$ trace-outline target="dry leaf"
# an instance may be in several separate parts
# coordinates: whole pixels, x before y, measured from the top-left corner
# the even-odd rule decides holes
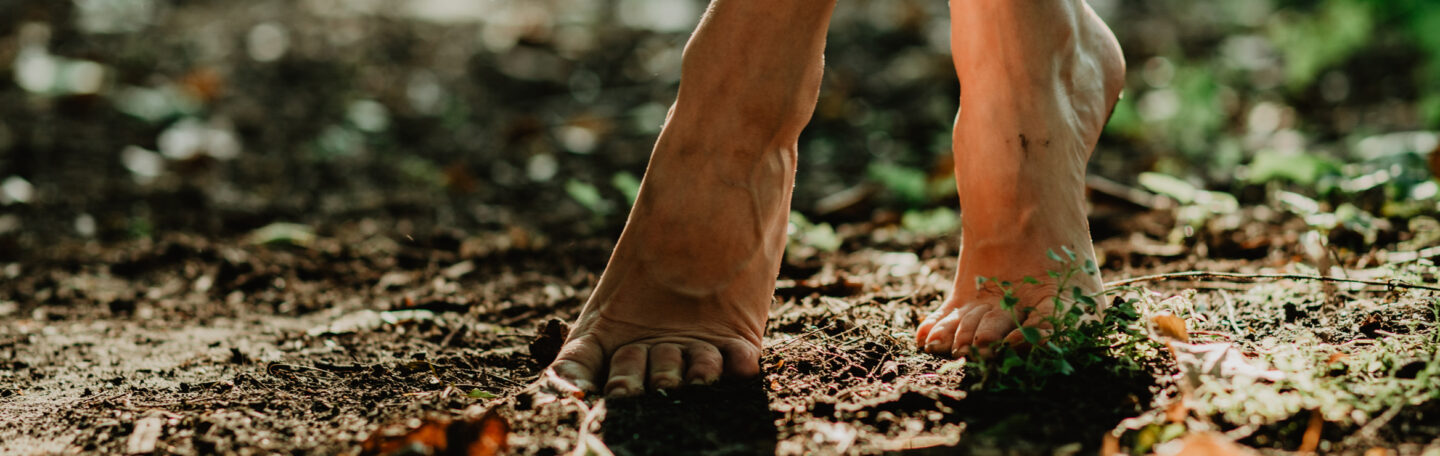
[[[1182,423],[1189,414],[1190,409],[1186,402],[1186,398],[1188,397],[1188,393],[1182,393],[1182,396],[1178,398],[1167,407],[1165,414],[1167,421],[1174,423]]]
[[[507,450],[510,428],[507,420],[491,409],[478,419],[453,421],[441,418],[427,419],[419,426],[413,429],[396,428],[382,429],[361,444],[362,454],[371,455],[424,454],[459,456],[493,456]]]
[[[601,439],[593,434],[587,432],[580,435],[575,450],[571,456],[614,456],[614,454],[604,443]]]
[[[1429,168],[1433,177],[1440,177],[1440,145],[1439,145],[1429,154],[1428,161]]]
[[[1112,456],[1126,454],[1121,452],[1119,438],[1112,432],[1108,432],[1104,434],[1100,456]]]
[[[1305,432],[1302,439],[1302,443],[1296,451],[1302,453],[1314,453],[1318,446],[1323,428],[1324,420],[1319,410],[1312,410],[1310,413],[1310,418]]]
[[[1238,378],[1257,380],[1278,381],[1284,377],[1282,372],[1261,367],[1251,363],[1245,356],[1230,343],[1218,343],[1192,344],[1176,342],[1169,344],[1180,371],[1179,375],[1182,387],[1195,388],[1208,381],[1228,381]]]
[[[1155,454],[1163,456],[1246,456],[1258,454],[1251,449],[1236,443],[1220,434],[1212,432],[1195,433],[1157,446]]]
[[[1163,342],[1174,341],[1185,343],[1189,343],[1189,334],[1184,320],[1173,315],[1164,314],[1155,316],[1151,319],[1154,324],[1153,330],[1158,339]]]
[[[1347,354],[1342,352],[1335,352],[1330,355],[1327,361],[1327,364],[1331,364],[1342,361],[1350,357],[1351,356]]]

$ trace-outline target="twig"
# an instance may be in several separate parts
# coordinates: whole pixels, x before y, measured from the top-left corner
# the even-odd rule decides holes
[[[1324,282],[1361,284],[1391,288],[1415,289],[1433,291],[1440,291],[1440,287],[1396,281],[1380,281],[1330,277],[1316,275],[1294,274],[1256,274],[1221,272],[1205,271],[1185,271],[1180,272],[1157,274],[1124,279],[1107,283],[1105,288],[1112,289],[1137,283],[1181,279],[1212,279],[1249,282],[1261,280],[1304,280]]]
[[[1221,296],[1226,305],[1229,319],[1227,319],[1237,338],[1238,337],[1243,334],[1241,330],[1238,326],[1237,319],[1235,315],[1235,306],[1228,293],[1221,292]]]

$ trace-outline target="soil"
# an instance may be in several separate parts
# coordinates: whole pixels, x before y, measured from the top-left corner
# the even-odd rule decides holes
[[[379,6],[438,2],[249,1],[0,1],[0,179],[22,178],[33,185],[33,199],[0,204],[0,454],[429,454],[500,433],[515,454],[735,454],[950,453],[1089,454],[1104,448],[1149,451],[1178,420],[1155,426],[1186,393],[1175,380],[1179,367],[1157,350],[1141,370],[1086,369],[1052,377],[1038,392],[985,388],[976,367],[915,352],[914,325],[948,292],[959,242],[948,230],[906,230],[908,214],[954,205],[954,195],[878,188],[874,162],[903,167],[901,184],[943,184],[950,165],[933,152],[947,150],[959,92],[941,30],[945,2],[840,2],[830,35],[826,81],[816,116],[805,135],[795,209],[834,228],[838,250],[800,244],[786,256],[771,313],[760,377],[617,400],[554,396],[536,383],[602,270],[626,211],[622,178],[639,176],[678,80],[678,55],[688,30],[651,30],[620,23],[621,8],[568,11],[563,20],[594,25],[573,30],[534,18],[561,2],[509,2],[506,19],[544,23],[531,28],[462,18],[420,19]],[[1354,391],[1362,407],[1312,422],[1326,402],[1284,405],[1252,426],[1224,416],[1259,417],[1259,399],[1185,418],[1267,453],[1294,451],[1314,435],[1322,451],[1358,454],[1377,447],[1411,455],[1438,446],[1436,388],[1405,396],[1374,388],[1435,385],[1435,293],[1393,286],[1331,287],[1305,280],[1254,283],[1202,280],[1144,282],[1147,300],[1185,296],[1182,314],[1196,340],[1232,343],[1252,361],[1293,346],[1330,349],[1364,362],[1332,362],[1313,391]],[[1092,165],[1094,195],[1091,222],[1106,279],[1190,270],[1311,274],[1333,265],[1346,278],[1436,285],[1435,210],[1336,226],[1323,241],[1333,262],[1307,254],[1313,228],[1269,199],[1278,184],[1239,182],[1232,165],[1205,172],[1207,188],[1235,190],[1243,208],[1190,224],[1134,186],[1136,173],[1205,162],[1160,142],[1107,134]],[[1386,69],[1413,67],[1419,51],[1390,41],[1382,49],[1340,65],[1356,95],[1334,104],[1306,91],[1284,125],[1328,142],[1345,140],[1359,118],[1366,132],[1422,130],[1407,104],[1416,89]],[[1170,46],[1200,57],[1214,54],[1239,28],[1206,23],[1184,2],[1126,1],[1111,4],[1131,68],[1167,68]],[[18,55],[37,46],[54,56],[97,64],[106,75],[100,93],[41,93],[12,81]],[[229,135],[242,146],[233,157],[174,156],[159,139],[187,120]],[[120,7],[150,4],[149,21],[121,31],[81,31],[81,5]],[[1241,136],[1250,104],[1277,102],[1274,94],[1241,86],[1227,100],[1223,134]],[[1382,185],[1360,196],[1331,193],[1318,203],[1327,210],[1348,202],[1371,214],[1393,204]],[[132,94],[185,94],[173,111],[143,117],[124,104]],[[283,57],[257,59],[250,41],[278,30],[290,40]],[[126,153],[159,161],[155,170],[126,161]],[[1203,138],[1205,157],[1230,138]],[[1398,273],[1390,251],[1412,254]]]
[[[973,369],[945,368],[949,360],[917,353],[910,338],[918,319],[943,296],[954,266],[955,243],[868,225],[845,225],[841,231],[871,232],[867,245],[806,258],[787,257],[768,328],[761,377],[618,400],[555,398],[532,387],[604,264],[610,244],[598,239],[560,242],[517,231],[459,236],[450,231],[420,238],[393,236],[369,223],[338,226],[305,245],[252,243],[250,238],[220,239],[179,235],[102,247],[91,242],[57,245],[50,255],[5,265],[0,297],[6,320],[0,327],[0,418],[0,454],[128,452],[145,420],[163,424],[153,442],[161,453],[354,453],[369,438],[419,426],[423,420],[462,419],[493,409],[510,425],[509,445],[518,454],[570,453],[590,433],[616,454],[927,453],[1010,451],[1021,453],[1095,452],[1122,420],[1145,413],[1176,388],[1165,367],[1139,376],[1085,371],[1055,379],[1038,393],[974,391]],[[1322,302],[1285,302],[1278,313],[1255,305],[1235,317],[1247,340],[1285,338],[1296,323],[1328,330],[1330,340],[1350,340],[1380,331],[1404,331],[1406,321],[1434,320],[1405,306],[1320,318]],[[1121,252],[1112,238],[1100,240],[1109,271],[1155,272],[1161,267],[1131,265],[1142,254]],[[1368,444],[1426,443],[1437,429],[1428,424],[1394,432]],[[1163,268],[1243,269],[1252,261],[1217,261],[1212,259],[1165,259]],[[1279,427],[1258,432],[1261,447],[1290,449],[1292,431]],[[1222,299],[1218,288],[1200,292],[1195,300]],[[1355,293],[1386,301],[1386,291]],[[1427,406],[1402,415],[1419,419]]]

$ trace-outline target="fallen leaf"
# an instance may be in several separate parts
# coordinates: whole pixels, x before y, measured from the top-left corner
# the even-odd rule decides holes
[[[477,419],[452,421],[442,418],[427,419],[413,429],[396,428],[382,429],[361,444],[362,455],[428,454],[451,456],[493,456],[508,449],[508,437],[511,430],[507,420],[491,409]]]
[[[1181,386],[1187,388],[1195,388],[1208,381],[1230,381],[1237,378],[1256,380],[1278,381],[1284,377],[1282,372],[1261,367],[1251,363],[1245,356],[1230,343],[1217,343],[1193,344],[1174,342],[1170,346],[1180,371],[1177,375],[1181,381]]]
[[[1312,410],[1310,413],[1310,418],[1305,432],[1302,438],[1302,442],[1296,452],[1305,453],[1314,453],[1318,446],[1323,428],[1324,420],[1319,410]]]
[[[298,247],[305,247],[314,242],[317,236],[313,228],[300,224],[275,222],[253,231],[247,237],[247,242],[258,245],[290,245]]]
[[[1108,432],[1103,435],[1102,448],[1100,452],[1100,456],[1113,456],[1123,454],[1120,449],[1120,445],[1119,438],[1112,432]]]
[[[1342,352],[1335,352],[1330,355],[1327,361],[1327,364],[1331,364],[1342,361],[1350,357],[1351,356],[1347,354]]]
[[[1211,432],[1202,432],[1189,435],[1157,446],[1155,454],[1162,456],[1246,456],[1258,454],[1251,449],[1236,443],[1220,434]]]
[[[434,312],[427,310],[420,309],[377,312],[366,309],[342,315],[329,324],[315,327],[308,330],[307,335],[314,337],[329,335],[339,335],[357,333],[373,330],[387,324],[396,324],[430,320],[434,318]]]
[[[1190,407],[1186,404],[1186,398],[1189,394],[1183,394],[1168,406],[1167,406],[1165,414],[1167,421],[1174,423],[1183,423],[1190,411]]]
[[[219,72],[212,68],[204,67],[192,70],[180,79],[180,85],[187,93],[204,102],[212,101],[218,97],[224,86],[224,81]]]
[[[1151,319],[1154,324],[1153,330],[1158,339],[1162,342],[1176,341],[1184,343],[1189,343],[1189,334],[1184,320],[1173,315],[1164,314],[1155,316]]]
[[[147,454],[155,452],[159,438],[163,432],[166,420],[162,413],[151,413],[135,423],[134,428],[126,443],[126,454]]]
[[[614,456],[614,454],[598,437],[593,434],[587,433],[582,433],[577,443],[577,447],[572,454],[574,456]]]

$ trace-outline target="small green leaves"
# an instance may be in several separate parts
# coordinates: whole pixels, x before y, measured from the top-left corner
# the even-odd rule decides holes
[[[500,397],[494,394],[484,391],[477,388],[472,390],[467,393],[467,397],[478,399],[491,399]]]
[[[1015,296],[1013,290],[1009,288],[1006,288],[1001,301],[1001,307],[1005,310],[1012,310],[1019,301],[1018,297]]]
[[[1040,341],[1040,335],[1039,331],[1035,328],[1031,327],[1021,327],[1020,330],[1024,339],[1028,342],[1032,344],[1038,344]]]
[[[1082,261],[1072,249],[1062,247],[1059,252],[1047,249],[1046,256],[1066,266],[1046,273],[1053,281],[1042,281],[1027,276],[1014,283],[996,278],[976,277],[976,287],[999,291],[1001,308],[1011,312],[1015,323],[1024,339],[1031,347],[1024,351],[999,343],[993,346],[995,356],[989,359],[973,361],[969,366],[978,370],[981,380],[971,387],[976,389],[1033,391],[1041,389],[1055,376],[1067,376],[1081,370],[1104,369],[1117,374],[1143,371],[1138,353],[1154,351],[1143,347],[1155,343],[1146,337],[1143,328],[1137,321],[1136,301],[1118,302],[1101,315],[1099,298],[1070,281],[1079,274],[1096,274],[1099,268],[1093,260],[1087,258]],[[1048,288],[1052,283],[1054,294],[1039,301],[1021,302],[1016,285]],[[1046,298],[1055,311],[1041,317],[1050,329],[1043,333],[1026,318]]]

